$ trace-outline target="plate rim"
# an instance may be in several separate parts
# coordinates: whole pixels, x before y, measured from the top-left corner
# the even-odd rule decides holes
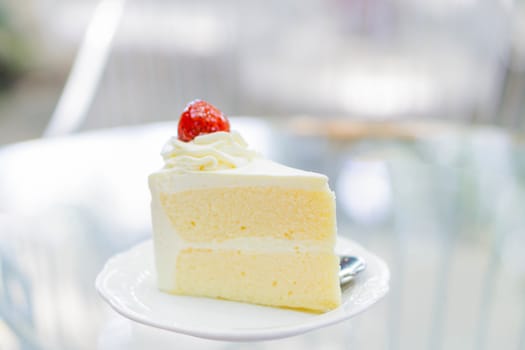
[[[145,246],[153,243],[151,238],[145,240],[134,245],[128,249],[112,256],[105,262],[104,266],[97,276],[95,282],[96,290],[103,300],[115,311],[122,316],[141,324],[173,332],[206,339],[226,341],[259,341],[285,338],[305,333],[317,329],[326,327],[347,320],[356,316],[375,305],[388,293],[390,285],[390,272],[385,261],[359,244],[349,238],[338,236],[337,239],[343,242],[350,243],[362,250],[371,258],[378,267],[382,288],[378,290],[373,301],[354,308],[353,312],[345,312],[340,309],[346,307],[344,302],[337,308],[322,314],[316,315],[317,321],[309,321],[302,323],[279,327],[277,332],[274,327],[256,329],[230,330],[217,330],[209,327],[200,329],[190,328],[177,325],[168,325],[143,316],[127,307],[110,293],[104,285],[105,280],[112,277],[113,273],[109,273],[110,267],[118,260],[139,250]]]

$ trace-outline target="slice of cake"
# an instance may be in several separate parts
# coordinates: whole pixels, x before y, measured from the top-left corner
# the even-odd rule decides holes
[[[166,167],[150,175],[149,184],[152,195],[152,212],[155,254],[159,289],[167,293],[218,298],[274,306],[305,309],[322,312],[336,308],[340,303],[341,295],[338,276],[340,259],[334,254],[336,234],[335,200],[324,175],[291,168],[267,160],[250,150],[238,132],[229,132],[229,123],[220,111],[203,101],[193,101],[180,117],[178,138],[170,138],[162,152]]]

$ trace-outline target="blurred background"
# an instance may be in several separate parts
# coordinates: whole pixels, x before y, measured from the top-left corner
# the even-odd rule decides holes
[[[407,349],[525,349],[525,127],[525,0],[293,0],[281,1],[197,0],[1,0],[0,5],[0,349],[120,349],[166,335],[152,335],[119,317],[103,304],[94,291],[93,281],[107,257],[151,236],[146,175],[161,166],[160,147],[175,132],[178,116],[188,102],[199,97],[212,103],[234,119],[233,127],[243,132],[250,144],[268,157],[290,165],[328,174],[337,196],[339,235],[350,237],[386,259],[392,271],[392,291],[380,305],[353,320],[314,333],[280,341],[251,344],[208,342],[182,336],[166,339],[166,348]]]
[[[82,121],[75,124],[79,130],[163,120],[173,120],[188,101],[198,97],[212,101],[231,115],[254,115],[278,117],[300,114],[373,120],[416,118],[503,124],[513,128],[522,126],[525,45],[524,2],[517,0],[486,1],[468,0],[393,1],[363,0],[251,1],[249,5],[239,1],[147,1],[43,0],[4,0],[0,6],[0,131],[0,142],[4,143],[41,136],[56,108],[66,82],[73,68],[79,68],[73,79],[86,96],[77,97],[77,109],[82,107]]]

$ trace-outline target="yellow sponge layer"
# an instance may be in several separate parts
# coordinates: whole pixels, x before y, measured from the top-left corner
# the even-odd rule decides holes
[[[235,250],[187,249],[182,251],[177,260],[176,275],[176,290],[165,291],[169,293],[219,298],[266,305],[305,309],[322,312],[336,308],[340,303],[340,289],[338,277],[338,259],[334,254],[326,253],[252,253]]]
[[[175,230],[187,242],[207,242],[214,241],[218,242],[234,238],[249,237],[268,237],[285,240],[320,240],[332,243],[335,242],[336,223],[334,194],[329,191],[314,191],[269,187],[242,187],[238,188],[221,188],[186,191],[171,194],[161,193],[160,198],[161,203]]]

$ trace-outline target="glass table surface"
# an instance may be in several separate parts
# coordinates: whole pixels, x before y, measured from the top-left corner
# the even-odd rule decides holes
[[[268,157],[289,165],[326,173],[337,196],[339,235],[351,238],[386,260],[391,270],[391,290],[385,299],[363,314],[342,323],[292,338],[248,344],[205,340],[149,328],[123,318],[108,307],[97,294],[94,287],[95,277],[109,257],[151,237],[147,175],[162,166],[160,150],[165,141],[176,132],[176,123],[151,124],[87,132],[60,138],[29,141],[0,148],[0,321],[15,337],[14,348],[32,349],[309,349],[525,349],[525,155],[523,141],[497,128],[452,126],[415,132],[411,137],[397,137],[388,133],[346,137],[317,133],[302,133],[255,118],[234,118],[232,125],[241,132],[253,147]]]

